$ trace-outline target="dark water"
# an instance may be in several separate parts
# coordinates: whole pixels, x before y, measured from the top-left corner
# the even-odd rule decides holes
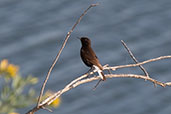
[[[87,36],[91,38],[93,47],[102,64],[109,64],[112,66],[116,65],[133,63],[129,56],[121,44],[120,40],[124,40],[140,62],[148,59],[171,54],[171,0],[95,0],[43,0],[0,0],[0,59],[7,58],[11,62],[20,66],[20,70],[22,75],[32,74],[40,79],[40,83],[36,85],[35,89],[40,92],[40,87],[47,73],[49,67],[57,53],[65,36],[80,15],[89,5],[89,4],[99,2],[100,5],[90,10],[73,32],[48,82],[46,90],[49,89],[56,91],[63,88],[68,83],[88,70],[81,61],[79,54],[80,42],[75,38],[78,36]],[[168,87],[164,88],[159,87],[155,88],[152,83],[136,79],[119,78],[115,79],[109,79],[98,87],[96,91],[91,91],[96,82],[94,82],[82,85],[66,93],[62,97],[62,103],[59,108],[55,109],[53,113],[64,114],[147,114],[169,114],[171,111],[171,88]],[[144,66],[152,77],[161,81],[171,81],[171,60],[164,60],[145,65]],[[115,73],[132,73],[143,74],[139,68],[131,68],[117,71]],[[31,108],[28,108],[19,110],[20,113],[24,113]],[[46,111],[40,111],[37,113],[45,114],[50,113]]]

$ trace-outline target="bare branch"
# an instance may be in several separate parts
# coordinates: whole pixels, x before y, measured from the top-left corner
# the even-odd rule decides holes
[[[50,67],[45,79],[41,88],[40,94],[38,99],[37,106],[25,114],[35,114],[33,113],[42,108],[43,109],[48,109],[46,108],[42,105],[40,106],[41,97],[42,97],[44,90],[45,87],[48,80],[50,76],[51,72],[59,58],[61,53],[65,46],[71,34],[75,28],[80,22],[83,17],[87,12],[90,8],[97,6],[99,4],[91,4],[82,14],[78,19],[71,29],[67,34],[63,43],[59,51],[52,64]],[[73,82],[74,83],[73,81],[71,84],[71,86]]]
[[[91,4],[82,14],[76,22],[72,28],[67,34],[65,38],[64,42],[58,53],[51,66],[48,72],[45,80],[44,81],[43,85],[42,85],[40,93],[37,104],[37,108],[38,108],[41,100],[42,94],[43,96],[44,89],[48,80],[50,76],[51,72],[59,58],[59,57],[67,42],[71,34],[77,25],[78,23],[79,25],[79,23],[83,17],[87,12],[90,8],[97,6],[99,4]]]
[[[140,63],[138,61],[133,54],[126,44],[122,39],[121,41],[122,43],[128,52],[130,56],[135,62],[136,63]],[[149,77],[149,74],[148,73],[142,65],[139,65],[139,66],[146,76]]]
[[[68,86],[67,86],[63,89],[57,92],[43,101],[40,105],[42,105],[42,106],[46,104],[49,105],[57,98],[63,94],[64,93],[82,84],[90,82],[97,80],[101,79],[100,78],[100,76],[96,76],[89,78],[80,80],[73,84],[72,87],[72,88]],[[108,74],[104,76],[107,78],[134,78],[147,80],[157,84],[158,85],[162,86],[163,87],[167,86],[171,86],[171,82],[167,82],[167,83],[160,82],[154,79],[150,78],[147,77],[143,75],[129,74]]]
[[[64,93],[82,84],[90,82],[101,79],[100,76],[95,76],[90,78],[86,78],[86,79],[84,78],[88,76],[88,73],[87,73],[83,75],[74,80],[67,85],[62,89],[58,91],[44,100],[40,103],[39,107],[35,107],[27,113],[25,114],[32,114],[40,109],[45,107],[46,106],[51,104],[55,99],[59,97]],[[105,77],[108,78],[131,78],[142,79],[147,80],[158,85],[163,86],[161,87],[171,86],[171,82],[161,82],[149,77],[145,76],[146,75],[129,74],[106,74]],[[146,61],[135,64],[124,65],[112,67],[108,67],[108,65],[102,66],[105,68],[103,69],[108,69],[115,70],[119,68],[125,68],[138,66],[144,64],[151,62],[160,60],[164,59],[168,59],[171,58],[170,54],[169,56],[162,56],[157,58],[146,60]],[[96,71],[95,70],[91,72],[89,73],[92,74]]]
[[[50,112],[54,112],[52,110],[48,108],[43,106],[42,109],[46,110]]]
[[[171,86],[171,82],[164,83],[167,85],[165,86]]]
[[[64,93],[82,84],[94,81],[95,80],[99,80],[100,78],[100,76],[96,76],[89,78],[85,78],[90,74],[94,74],[92,73],[97,72],[95,70],[91,72],[85,74],[79,77],[71,82],[62,89],[58,91],[41,102],[41,98],[43,94],[44,90],[44,89],[49,78],[52,70],[57,62],[68,40],[71,34],[75,28],[80,22],[83,17],[87,12],[89,9],[99,4],[91,4],[82,14],[78,19],[69,32],[68,32],[62,45],[51,66],[50,67],[42,86],[41,89],[37,104],[34,108],[27,112],[26,114],[33,114],[40,109],[45,109],[49,111],[52,111],[49,109],[45,107],[49,105],[55,100],[55,99],[59,97]],[[158,57],[159,58],[150,59],[146,61],[138,63],[138,62],[133,55],[125,43],[124,47],[125,46],[128,51],[130,55],[134,60],[136,63],[137,64],[121,65],[120,66],[108,67],[106,64],[104,67],[105,70],[114,70],[124,68],[140,66],[143,70],[147,76],[142,75],[130,74],[108,74],[104,76],[107,78],[134,78],[147,80],[163,87],[167,86],[171,86],[171,82],[166,82],[166,83],[158,81],[149,77],[147,72],[144,71],[146,71],[141,65],[151,62],[156,61],[163,59],[170,59],[171,57],[171,55]]]
[[[169,56],[162,56],[152,59],[147,60],[142,62],[140,62],[136,64],[122,65],[111,67],[104,67],[104,69],[107,69],[105,70],[109,69],[114,70],[124,68],[132,67],[136,67],[140,65],[146,64],[152,62],[164,59],[170,59],[171,57],[171,55],[167,55]]]
[[[93,90],[95,90],[102,80],[101,78],[94,87]]]

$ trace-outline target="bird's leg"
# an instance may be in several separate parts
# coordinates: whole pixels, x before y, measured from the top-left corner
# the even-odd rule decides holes
[[[88,73],[87,77],[90,77],[91,74],[90,74],[92,70],[94,73],[94,68],[92,67],[88,70],[87,75]]]

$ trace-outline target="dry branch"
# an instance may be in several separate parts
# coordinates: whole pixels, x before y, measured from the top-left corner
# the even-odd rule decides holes
[[[128,52],[130,56],[135,62],[135,63],[139,63],[139,62],[135,57],[131,51],[127,46],[125,42],[122,40],[121,41],[122,43]],[[139,66],[146,76],[149,77],[149,74],[148,73],[142,65],[139,65]]]
[[[80,22],[83,17],[87,12],[90,8],[97,6],[99,4],[91,4],[81,15],[71,29],[67,34],[63,43],[60,49],[53,62],[51,66],[50,67],[45,79],[41,88],[40,94],[38,98],[37,105],[37,106],[28,112],[26,113],[29,114],[35,114],[33,113],[40,109],[43,108],[41,109],[46,109],[45,107],[40,105],[40,103],[44,90],[45,87],[48,80],[53,69],[61,54],[69,38],[71,34],[75,28]]]
[[[67,85],[62,89],[58,91],[44,100],[44,101],[41,102],[38,108],[36,107],[35,107],[29,112],[26,114],[32,114],[36,111],[42,108],[43,107],[50,105],[55,99],[59,97],[64,93],[82,84],[90,82],[97,80],[101,79],[100,78],[100,76],[96,76],[89,78],[85,78],[88,76],[88,73],[87,73],[83,75],[74,80]],[[147,80],[158,85],[163,86],[161,87],[171,86],[171,82],[161,82],[154,79],[146,76],[146,75],[127,74],[106,74],[105,77],[108,78],[131,78],[142,79]],[[105,64],[104,69],[115,70],[121,68],[135,67],[141,65],[151,62],[160,60],[165,59],[171,59],[171,58],[170,54],[169,56],[162,56],[157,58],[151,59],[135,64],[123,65],[119,66],[109,67],[106,65]],[[97,71],[93,71],[89,73],[90,74],[92,74]]]
[[[59,57],[63,50],[71,34],[77,25],[81,20],[85,14],[86,14],[89,9],[99,4],[91,4],[83,13],[76,22],[73,26],[71,30],[68,32],[62,45],[59,51],[50,68],[48,72],[41,88],[40,94],[38,99],[37,106],[36,106],[25,114],[33,114],[40,109],[45,109],[51,111],[50,109],[46,108],[46,106],[50,105],[55,99],[59,97],[64,93],[82,84],[94,81],[95,80],[99,80],[100,78],[99,76],[95,76],[90,78],[85,78],[90,74],[94,74],[92,73],[97,72],[95,70],[89,73],[87,73],[79,77],[71,82],[62,89],[58,91],[41,102],[41,98],[43,94],[44,89],[49,78],[51,72],[59,58]],[[159,85],[163,87],[167,86],[171,86],[171,82],[166,82],[166,83],[158,81],[154,79],[149,77],[148,74],[145,70],[141,65],[151,62],[156,61],[163,59],[169,59],[171,58],[170,54],[169,56],[162,56],[157,58],[146,60],[148,61],[140,62],[138,64],[138,62],[133,55],[129,49],[126,45],[126,44],[124,45],[130,55],[136,63],[136,64],[123,65],[111,67],[107,66],[109,65],[104,66],[104,70],[114,70],[123,68],[134,67],[139,66],[144,71],[146,76],[142,75],[130,74],[106,74],[105,77],[108,78],[137,78],[147,80],[154,83],[154,84]]]
[[[162,56],[152,59],[147,60],[142,62],[140,62],[136,64],[122,65],[111,67],[106,67],[103,69],[109,69],[114,70],[124,68],[132,67],[136,67],[140,65],[146,64],[152,62],[164,59],[170,59],[171,57],[171,55],[167,55],[169,56]]]
[[[43,85],[42,85],[40,93],[37,104],[37,106],[38,108],[41,100],[42,94],[43,96],[44,89],[48,80],[50,76],[50,74],[55,65],[59,58],[61,53],[62,53],[62,51],[64,48],[71,34],[77,25],[78,23],[79,25],[79,23],[83,17],[87,12],[90,8],[95,6],[99,4],[91,4],[82,14],[73,26],[71,30],[68,32],[66,36],[63,44],[57,55],[52,64],[51,67],[50,67],[45,80],[44,81]]]

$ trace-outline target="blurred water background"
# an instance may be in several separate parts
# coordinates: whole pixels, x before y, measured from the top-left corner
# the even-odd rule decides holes
[[[6,58],[11,62],[20,66],[21,74],[25,76],[29,74],[39,77],[40,82],[34,88],[39,92],[42,83],[47,73],[48,69],[60,48],[65,36],[75,22],[81,14],[90,4],[98,2],[100,5],[90,10],[73,32],[55,67],[47,84],[46,90],[56,91],[62,88],[71,81],[84,73],[89,69],[82,62],[79,55],[79,51],[81,46],[80,41],[75,37],[86,36],[91,38],[93,47],[102,64],[108,64],[112,66],[125,64],[134,63],[122,45],[120,40],[124,40],[135,55],[138,60],[142,61],[160,56],[171,54],[171,0],[78,0],[0,0],[0,60]],[[53,110],[53,114],[108,114],[169,114],[171,111],[171,88],[168,87],[164,88],[158,86],[155,88],[152,83],[138,79],[119,78],[115,79],[109,79],[105,82],[101,83],[95,92],[92,89],[97,82],[88,83],[80,86],[62,95],[62,102],[59,108]],[[161,81],[171,81],[171,60],[164,60],[144,65],[151,77]],[[143,72],[138,68],[130,68],[116,71],[116,73],[130,73],[143,74]],[[18,110],[20,113],[24,113],[32,107]],[[46,111],[42,110],[37,113],[45,114],[50,113]]]

